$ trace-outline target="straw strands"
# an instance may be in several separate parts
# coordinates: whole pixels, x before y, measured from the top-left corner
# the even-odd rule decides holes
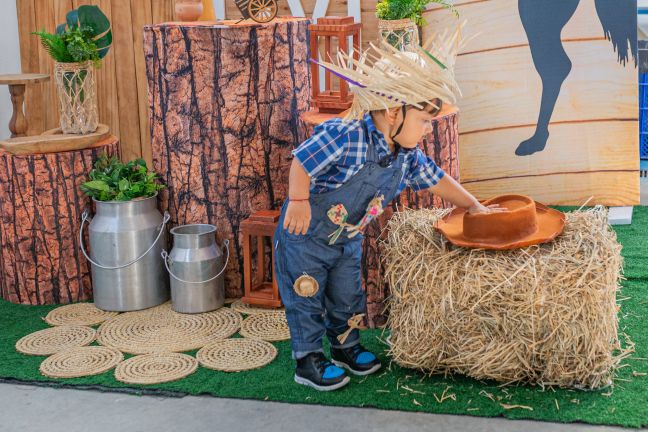
[[[598,388],[611,384],[615,369],[632,348],[622,350],[617,334],[618,328],[616,295],[622,268],[621,246],[607,223],[607,209],[599,206],[592,209],[567,213],[565,232],[553,242],[510,251],[491,251],[453,247],[434,228],[434,222],[446,214],[448,210],[421,210],[396,213],[390,221],[385,250],[386,276],[393,293],[389,301],[390,354],[398,364],[430,373],[461,373],[479,379],[493,379],[506,383],[520,382],[588,388]]]

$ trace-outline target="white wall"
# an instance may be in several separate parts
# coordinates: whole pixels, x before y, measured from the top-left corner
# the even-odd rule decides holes
[[[17,14],[15,0],[0,0],[0,74],[17,73],[21,73]],[[4,139],[10,136],[8,125],[12,112],[9,92],[7,86],[0,86],[0,139]]]

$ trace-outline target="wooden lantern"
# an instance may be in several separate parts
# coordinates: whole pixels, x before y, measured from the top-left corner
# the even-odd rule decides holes
[[[325,50],[323,56],[324,61],[335,61],[337,54],[332,53],[332,38],[337,38],[338,51],[348,52],[348,38],[353,37],[353,57],[359,60],[360,48],[360,35],[361,23],[355,23],[353,17],[320,17],[315,24],[309,25],[311,54],[314,60],[318,61],[319,44],[320,38],[324,38]],[[339,113],[350,108],[353,100],[353,95],[349,93],[349,88],[346,81],[340,79],[339,90],[333,90],[331,83],[331,71],[325,71],[325,83],[324,90],[320,90],[318,64],[312,63],[311,67],[312,83],[312,105],[323,113]]]
[[[243,236],[244,292],[243,303],[262,307],[277,308],[282,306],[277,283],[274,273],[274,247],[272,247],[272,240],[281,212],[274,210],[263,210],[254,213],[240,224]],[[272,261],[271,268],[272,277],[270,282],[266,281],[266,241],[269,237]],[[253,247],[256,243],[256,278],[253,278],[252,271]],[[257,239],[253,243],[253,238]]]

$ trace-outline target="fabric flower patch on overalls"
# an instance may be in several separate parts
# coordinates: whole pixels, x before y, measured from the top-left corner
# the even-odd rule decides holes
[[[367,225],[379,216],[384,211],[383,206],[384,195],[380,195],[371,200],[369,203],[365,214],[358,224],[351,226],[347,227],[347,231],[349,231],[349,239],[355,236],[359,233],[363,232]]]
[[[293,287],[295,291],[299,296],[304,297],[311,297],[315,295],[319,289],[319,285],[316,279],[306,274],[304,274],[297,279],[294,283]]]

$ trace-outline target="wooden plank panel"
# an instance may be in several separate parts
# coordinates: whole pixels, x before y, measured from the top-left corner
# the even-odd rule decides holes
[[[21,50],[21,71],[25,73],[41,73],[39,59],[41,48],[38,37],[31,34],[32,31],[41,30],[36,27],[36,15],[35,0],[17,0],[16,4],[18,20],[19,38]],[[27,135],[32,135],[39,133],[45,130],[45,116],[46,108],[41,102],[41,93],[52,83],[42,83],[27,87],[25,97],[25,111],[28,123]]]
[[[119,122],[120,128],[120,140],[123,160],[129,160],[141,156],[140,137],[140,125],[139,120],[137,78],[135,68],[135,56],[133,44],[133,32],[130,0],[112,0],[113,49],[115,58],[118,59],[115,65]]]
[[[471,52],[523,45],[528,45],[528,40],[519,15],[517,0],[492,0],[479,2],[466,2],[462,5],[458,3],[457,10],[461,16],[458,21],[453,14],[438,6],[431,7],[423,14],[428,24],[423,29],[423,36],[424,42],[440,29],[451,28],[457,25],[461,21],[466,20],[465,35],[467,39],[476,34],[464,48],[462,52]],[[597,17],[594,1],[581,1],[574,14],[562,31],[561,36],[562,40],[604,38],[603,29]],[[506,29],[506,31],[493,31],[494,22],[498,29]]]
[[[546,149],[530,156],[515,156],[515,150],[520,142],[530,137],[534,131],[533,127],[514,128],[460,135],[459,155],[462,181],[471,181],[495,177],[518,177],[528,174],[541,175],[558,171],[565,172],[574,172],[604,170],[639,170],[638,139],[638,125],[636,121],[606,121],[600,122],[555,124],[550,125],[550,136]],[[578,142],[574,142],[574,136],[578,136]],[[560,161],[560,166],[556,167],[556,161]]]
[[[131,6],[135,68],[137,91],[141,154],[146,160],[148,165],[152,167],[152,160],[150,130],[148,123],[147,79],[146,75],[143,42],[143,26],[152,22],[152,15],[151,0],[131,0],[130,4]]]
[[[152,23],[154,24],[171,21],[175,21],[174,0],[151,0],[152,14]]]
[[[509,178],[477,182],[461,181],[465,188],[479,199],[483,199],[503,193],[522,194],[528,195],[541,202],[558,205],[582,205],[592,196],[590,204],[595,203],[611,206],[639,205],[639,178],[638,171],[633,172],[609,172],[545,175],[535,177],[517,178]]]
[[[459,103],[462,113],[459,132],[464,132],[514,126],[536,124],[538,115],[542,90],[541,81],[533,65],[528,46],[461,56],[457,61],[456,75],[464,96]],[[565,49],[572,61],[572,71],[563,84],[551,121],[553,122],[598,119],[620,119],[636,118],[637,94],[637,70],[631,67],[625,68],[615,61],[616,55],[607,41],[565,42]]]
[[[107,55],[103,58],[101,68],[97,70],[97,90],[100,122],[108,125],[114,135],[121,137],[118,107],[118,97],[115,70],[117,61],[115,52],[114,43]],[[110,20],[113,26],[113,32],[115,31],[114,26],[114,20],[112,14],[111,0],[91,0],[91,3],[100,7],[103,12]]]
[[[42,87],[40,94],[40,103],[46,108],[44,112],[44,121],[43,125],[47,130],[55,127],[59,124],[58,105],[56,87],[52,81],[52,84]],[[45,30],[51,33],[55,31],[55,4],[50,0],[36,0],[35,4],[36,18],[36,28],[41,29],[45,28]],[[54,81],[54,61],[41,46],[39,49],[39,70],[43,73],[48,73]]]

